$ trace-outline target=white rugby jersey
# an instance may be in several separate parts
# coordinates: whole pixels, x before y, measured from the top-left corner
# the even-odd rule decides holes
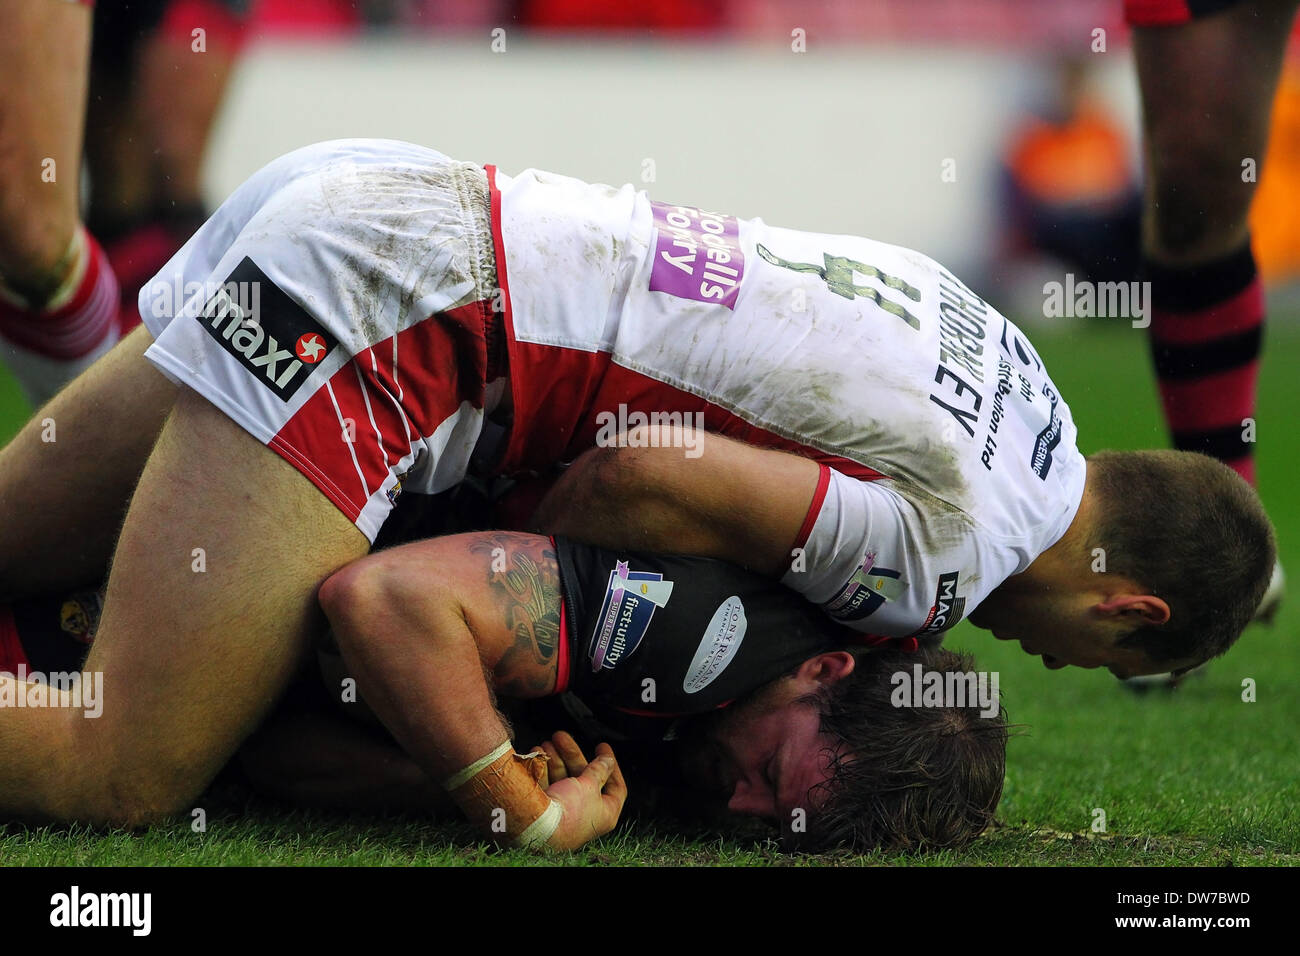
[[[617,190],[531,169],[512,177],[403,142],[353,140],[319,144],[284,156],[249,179],[140,294],[141,314],[157,340],[147,354],[166,374],[193,387],[306,475],[373,540],[403,489],[431,494],[462,481],[489,407],[500,323],[504,324],[514,419],[497,471],[545,469],[592,446],[603,428],[657,413],[699,416],[707,429],[757,444],[799,452],[823,464],[822,477],[784,582],[862,632],[899,638],[942,631],[1061,537],[1078,509],[1086,471],[1069,411],[1023,333],[933,261],[908,250],[856,237],[802,233],[652,200],[629,185]],[[243,288],[261,292],[244,317]]]
[[[932,635],[957,623],[1007,577],[1023,570],[1067,530],[1081,501],[1086,469],[1070,412],[1024,333],[933,260],[909,250],[858,237],[799,232],[652,199],[629,185],[617,189],[531,169],[511,177],[489,166],[498,280],[504,292],[515,422],[502,470],[532,467],[582,452],[610,420],[635,423],[640,413],[702,413],[706,428],[757,444],[799,451],[823,463],[822,479],[784,582],[857,630],[890,637]]]

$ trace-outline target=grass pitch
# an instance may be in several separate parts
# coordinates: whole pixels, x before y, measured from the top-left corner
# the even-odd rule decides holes
[[[203,801],[207,829],[198,833],[188,819],[135,834],[0,827],[0,861],[17,865],[517,865],[682,864],[851,865],[878,863],[921,865],[1292,865],[1300,861],[1300,601],[1291,599],[1271,629],[1253,627],[1227,656],[1174,692],[1127,693],[1106,671],[1046,671],[1037,660],[964,623],[949,634],[948,645],[973,650],[982,669],[1000,671],[1004,701],[1021,734],[1009,744],[1006,785],[996,828],[965,851],[912,858],[886,855],[789,856],[750,829],[720,837],[635,824],[569,856],[549,858],[487,849],[467,829],[415,820],[316,814],[285,810],[219,791]],[[1061,331],[1030,328],[1030,334],[1075,414],[1085,450],[1166,446],[1143,334],[1120,323],[1105,329]],[[1300,578],[1300,495],[1293,478],[1299,470],[1300,327],[1278,319],[1269,330],[1261,381],[1258,446],[1261,493],[1277,527],[1282,558],[1294,581]],[[0,435],[7,439],[28,415],[11,381],[0,376]],[[1243,680],[1256,682],[1256,702],[1243,702]],[[51,475],[50,482],[77,480],[75,475]],[[1104,813],[1104,833],[1093,829]]]

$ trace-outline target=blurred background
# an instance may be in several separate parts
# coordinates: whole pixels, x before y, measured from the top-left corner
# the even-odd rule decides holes
[[[858,234],[917,248],[946,264],[1009,313],[1041,313],[1042,285],[1067,267],[1079,277],[1130,278],[1136,253],[1139,181],[1138,102],[1129,41],[1118,0],[1043,3],[1032,0],[662,0],[644,5],[607,0],[175,0],[150,17],[151,3],[101,3],[95,43],[105,82],[92,81],[89,129],[93,229],[111,238],[130,235],[133,199],[101,172],[104,140],[123,140],[124,113],[136,110],[139,135],[117,151],[129,169],[132,149],[166,154],[171,166],[156,174],[190,206],[197,197],[209,211],[260,165],[295,147],[332,137],[373,136],[407,139],[511,172],[532,166],[612,184],[632,182],[664,200],[695,204],[794,228]],[[1300,178],[1300,67],[1292,64],[1283,80],[1254,230],[1261,267],[1276,290],[1300,272],[1296,192]],[[156,257],[136,235],[138,266],[122,278],[143,283]]]
[[[212,210],[259,166],[296,147],[341,136],[406,139],[513,174],[530,166],[609,184],[633,183],[654,197],[823,233],[851,233],[918,249],[943,263],[1029,332],[1076,416],[1082,449],[1169,447],[1145,332],[1122,318],[1048,318],[1044,283],[1134,278],[1142,177],[1136,76],[1120,0],[650,0],[99,0],[86,130],[86,223],[103,242],[123,287],[125,305]],[[1033,730],[1013,743],[1001,812],[1011,824],[1051,825],[1071,837],[1104,805],[1127,832],[1190,834],[1188,841],[1134,842],[1127,861],[1256,862],[1260,852],[1296,855],[1300,707],[1299,602],[1291,600],[1275,630],[1250,636],[1226,659],[1167,698],[1122,696],[1107,673],[1074,669],[1052,675],[1049,694],[1038,662],[963,623],[949,641],[976,649],[983,667],[1001,671],[1013,718]],[[1278,530],[1283,565],[1300,569],[1300,498],[1291,479],[1300,466],[1294,424],[1300,389],[1300,57],[1292,55],[1283,72],[1250,226],[1270,305],[1259,383],[1259,489]],[[0,368],[0,439],[7,440],[31,413],[7,373]],[[1241,706],[1242,677],[1261,680],[1261,706]]]

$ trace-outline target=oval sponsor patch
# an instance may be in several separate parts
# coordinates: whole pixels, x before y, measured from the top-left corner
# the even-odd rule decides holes
[[[743,603],[738,596],[730,596],[718,607],[711,619],[683,680],[683,690],[688,694],[698,693],[715,680],[729,664],[741,645],[747,628],[747,620]]]

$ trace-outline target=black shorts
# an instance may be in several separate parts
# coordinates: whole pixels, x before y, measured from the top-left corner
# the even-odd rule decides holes
[[[810,656],[851,644],[854,637],[794,592],[770,579],[720,561],[705,558],[603,549],[557,536],[555,540],[565,605],[558,690],[578,698],[600,721],[623,736],[662,736],[671,719],[715,710],[792,671]]]

